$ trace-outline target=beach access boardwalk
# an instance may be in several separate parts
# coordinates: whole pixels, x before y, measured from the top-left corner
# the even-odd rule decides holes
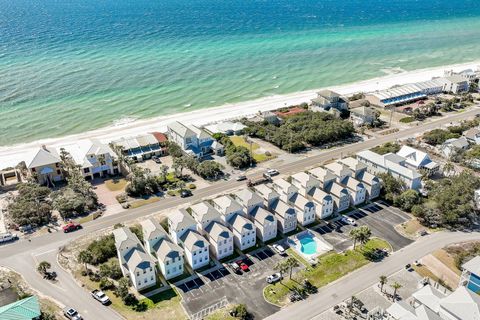
[[[88,292],[76,284],[68,273],[62,271],[56,260],[56,254],[59,248],[76,239],[114,225],[145,216],[167,209],[186,204],[188,202],[193,203],[213,194],[225,193],[230,190],[244,186],[246,182],[228,181],[222,181],[197,191],[192,197],[186,199],[178,198],[169,198],[138,208],[128,210],[118,215],[108,215],[91,222],[85,223],[83,229],[71,234],[56,232],[32,238],[31,242],[23,240],[0,247],[0,265],[9,267],[23,275],[32,288],[45,295],[53,297],[62,304],[74,307],[84,315],[98,315],[97,319],[119,319],[110,308],[101,309],[98,304],[92,302]],[[471,110],[443,117],[427,123],[373,139],[323,151],[319,154],[298,160],[283,163],[275,168],[287,175],[302,171],[311,166],[317,166],[327,161],[344,156],[391,141],[414,136],[419,133],[437,128],[448,123],[470,118],[480,112],[480,108],[474,107]],[[58,284],[52,284],[41,279],[35,269],[38,259],[47,260],[52,263],[52,269],[56,270],[62,277]],[[346,293],[350,294],[355,291],[342,289],[342,293],[335,297],[330,297],[324,302],[315,305],[310,316],[312,316],[324,306],[328,308],[331,303],[336,303]],[[298,304],[301,308],[307,306],[309,301]],[[410,256],[399,261],[411,262]],[[377,274],[392,271],[380,269]],[[316,295],[314,299],[318,299],[324,295]],[[453,239],[461,240],[460,234]],[[377,276],[376,268],[371,274]],[[257,177],[249,175],[249,179]],[[350,276],[350,283],[354,283]],[[286,318],[282,315],[278,319]],[[355,284],[354,290],[359,286]]]

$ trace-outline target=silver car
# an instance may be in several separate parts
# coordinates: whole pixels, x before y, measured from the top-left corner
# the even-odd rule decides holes
[[[277,282],[283,279],[282,275],[280,273],[277,273],[273,274],[267,277],[266,280],[267,283],[272,284]]]

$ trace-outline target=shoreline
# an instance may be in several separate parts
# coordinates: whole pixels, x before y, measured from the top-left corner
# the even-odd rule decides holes
[[[139,120],[119,125],[114,125],[78,134],[47,139],[7,146],[0,146],[0,170],[7,167],[13,167],[28,156],[36,148],[43,144],[54,147],[70,144],[75,141],[87,139],[97,139],[103,142],[108,142],[122,137],[126,137],[154,131],[166,131],[167,124],[174,121],[184,122],[188,124],[203,125],[229,119],[236,119],[255,114],[260,111],[267,111],[283,107],[307,102],[316,96],[316,92],[322,89],[330,89],[343,95],[347,95],[359,92],[370,92],[408,83],[429,80],[433,77],[442,77],[445,70],[460,71],[466,69],[475,69],[480,66],[480,60],[470,62],[422,69],[392,74],[356,82],[282,95],[276,95],[249,101],[226,104],[221,106],[201,109],[187,112],[160,116],[148,119]]]

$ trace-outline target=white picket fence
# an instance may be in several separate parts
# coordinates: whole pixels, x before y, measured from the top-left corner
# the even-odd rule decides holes
[[[205,308],[198,312],[190,316],[190,320],[200,320],[205,318],[205,317],[219,309],[220,309],[228,305],[228,301],[226,297],[223,297],[221,300],[210,306],[206,308]]]

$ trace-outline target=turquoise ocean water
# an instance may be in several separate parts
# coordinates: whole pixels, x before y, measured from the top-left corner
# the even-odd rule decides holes
[[[86,131],[110,125],[115,121],[127,118],[145,118],[304,90],[356,81],[383,75],[396,68],[407,70],[471,61],[480,59],[480,1],[430,0],[426,1],[396,0],[161,0],[0,0],[0,145],[7,145]]]

